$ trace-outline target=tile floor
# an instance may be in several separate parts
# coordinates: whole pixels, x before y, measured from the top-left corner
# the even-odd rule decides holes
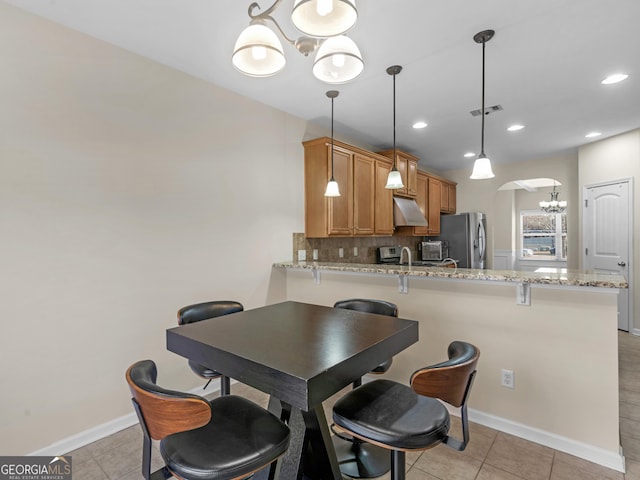
[[[619,336],[620,354],[620,416],[621,438],[627,464],[626,475],[540,445],[477,424],[471,423],[471,440],[465,452],[458,453],[442,445],[427,451],[407,455],[407,480],[640,480],[640,369],[632,366],[640,364],[640,339],[621,332]],[[139,426],[135,426],[72,452],[75,480],[141,480],[140,471],[142,436]],[[264,394],[244,385],[234,384],[231,389],[234,394],[243,395],[266,407],[267,399]],[[329,419],[332,403],[344,393],[340,392],[325,404],[325,410]],[[154,460],[158,469],[161,464],[156,454]],[[455,419],[453,428],[459,429],[459,421]],[[380,479],[386,480],[390,478],[388,474]]]

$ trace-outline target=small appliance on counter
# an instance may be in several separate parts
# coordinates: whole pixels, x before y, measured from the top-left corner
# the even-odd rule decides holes
[[[377,261],[379,264],[396,265],[400,265],[401,254],[403,247],[401,246],[386,246],[377,248]],[[412,266],[428,266],[432,267],[437,266],[441,266],[440,260],[433,261],[425,261],[415,257],[415,251],[412,251],[412,260],[411,262]],[[406,255],[402,256],[403,264],[408,264],[408,256]]]
[[[419,244],[419,248],[422,261],[441,261],[449,255],[445,254],[445,242],[437,240],[439,241],[424,241]]]

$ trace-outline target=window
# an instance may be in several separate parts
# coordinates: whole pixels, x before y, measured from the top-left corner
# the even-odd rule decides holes
[[[520,237],[522,248],[521,257],[530,260],[559,260],[566,261],[567,255],[567,234],[566,213],[546,213],[539,211],[522,211],[520,214]]]

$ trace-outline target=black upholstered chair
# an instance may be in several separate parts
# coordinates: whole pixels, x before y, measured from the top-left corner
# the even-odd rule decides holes
[[[391,480],[405,480],[405,456],[407,451],[428,449],[441,443],[459,451],[464,450],[469,440],[467,412],[467,403],[480,353],[478,349],[469,343],[454,341],[449,345],[448,354],[449,360],[418,370],[411,375],[410,386],[383,379],[370,382],[349,392],[334,404],[333,417],[336,427],[349,434],[387,449],[391,451]],[[450,418],[446,407],[438,399],[461,409],[462,431],[462,440],[449,436]]]
[[[178,311],[177,316],[179,325],[183,325],[197,322],[237,312],[243,311],[243,305],[235,301],[209,301],[190,305],[183,307]],[[201,377],[207,380],[204,389],[208,386],[212,379],[220,378],[220,389],[221,395],[226,395],[230,394],[230,379],[211,368],[189,360],[188,363],[192,371]]]
[[[132,401],[143,431],[143,446],[142,475],[147,480],[167,479],[173,476],[186,480],[227,480],[244,478],[269,465],[285,452],[288,447],[290,433],[288,427],[268,411],[244,398],[232,395],[220,396],[209,402],[200,396],[165,389],[156,384],[157,372],[155,363],[150,360],[143,360],[132,365],[126,372],[126,377],[132,396]],[[159,447],[165,466],[152,473],[151,464],[152,440],[160,440]]]
[[[388,452],[384,449],[358,439],[334,432],[336,436],[333,442],[342,473],[353,478],[372,478],[381,476],[390,470],[390,461]],[[333,307],[390,316],[398,317],[398,309],[395,304],[380,300],[355,298],[336,302]],[[369,373],[381,374],[387,371],[392,364],[392,358],[389,358]],[[354,389],[362,384],[362,379],[360,378],[353,383]]]

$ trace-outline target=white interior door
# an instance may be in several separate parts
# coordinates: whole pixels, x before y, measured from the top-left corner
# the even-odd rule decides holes
[[[589,271],[624,275],[629,283],[631,278],[631,272],[630,240],[631,224],[630,183],[627,179],[613,184],[590,186],[585,187],[583,219],[584,223],[584,268]],[[629,332],[631,305],[630,288],[620,290],[618,301],[618,328]]]

